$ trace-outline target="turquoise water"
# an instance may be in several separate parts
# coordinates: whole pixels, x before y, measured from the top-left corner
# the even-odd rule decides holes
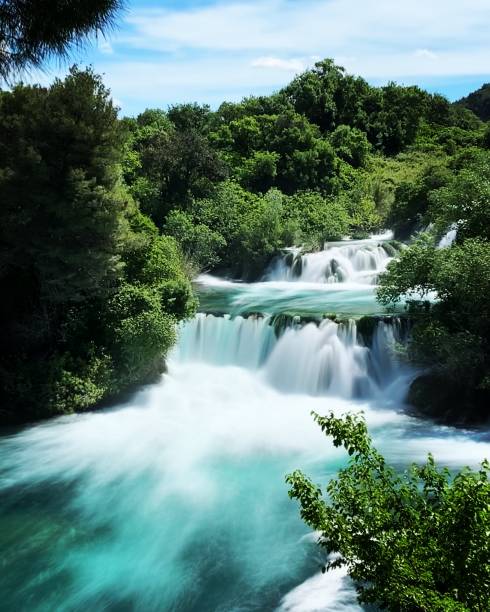
[[[382,315],[388,312],[376,301],[375,287],[371,285],[352,283],[325,284],[279,281],[252,283],[243,283],[223,280],[208,276],[201,276],[195,284],[203,311],[213,313],[229,313],[236,315],[260,312],[270,314],[286,313],[304,315],[314,315],[335,314],[341,316]],[[403,311],[402,305],[396,311]]]
[[[351,583],[341,571],[321,575],[323,556],[287,494],[284,475],[300,467],[324,484],[346,460],[344,454],[331,446],[311,420],[310,412],[363,410],[378,446],[398,467],[423,458],[430,449],[439,461],[449,466],[474,465],[490,453],[490,444],[482,435],[440,427],[407,416],[403,410],[403,396],[413,373],[397,359],[396,345],[401,333],[396,324],[380,322],[369,348],[353,323],[293,325],[278,335],[269,318],[199,316],[181,327],[179,341],[169,361],[168,372],[159,383],[142,389],[125,403],[110,410],[64,417],[0,436],[0,548],[1,554],[0,591],[2,609],[31,611],[66,610],[221,612],[268,611],[299,612],[359,610]],[[261,293],[261,311],[270,312],[263,304],[276,300],[273,280],[248,289]],[[290,281],[295,308],[307,308],[312,294],[302,294],[302,281]],[[345,312],[358,307],[358,296],[343,282],[344,298],[339,303]],[[234,289],[223,283],[224,300],[234,301]],[[242,294],[245,306],[253,311],[257,305]]]

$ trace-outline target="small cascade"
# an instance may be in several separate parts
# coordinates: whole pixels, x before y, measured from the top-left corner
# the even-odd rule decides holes
[[[450,247],[455,241],[457,237],[458,228],[457,224],[452,224],[446,233],[441,239],[438,244],[439,249]]]
[[[375,396],[402,374],[401,367],[396,358],[394,348],[403,338],[403,330],[398,320],[377,321],[371,338],[365,339],[359,334],[354,319],[339,323],[329,319],[304,324],[294,318],[286,325],[274,325],[274,317],[218,317],[211,315],[200,314],[181,328],[180,341],[173,357],[179,361],[198,361],[218,365],[232,365],[260,371],[265,380],[281,391],[287,393],[306,393],[310,395],[332,395],[345,398],[366,398]]]
[[[296,281],[312,283],[339,283],[354,282],[364,284],[376,284],[378,275],[385,270],[394,253],[391,244],[378,240],[371,239],[359,241],[347,241],[328,244],[324,250],[318,252],[303,254],[299,248],[288,249],[284,256],[277,259],[272,265],[265,277],[265,281]]]

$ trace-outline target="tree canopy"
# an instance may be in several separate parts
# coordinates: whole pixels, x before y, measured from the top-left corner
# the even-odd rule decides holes
[[[132,384],[142,381],[161,372],[164,356],[174,339],[174,322],[192,313],[194,302],[178,245],[173,238],[161,236],[152,222],[141,213],[123,183],[121,167],[127,135],[101,79],[91,72],[73,68],[65,81],[58,80],[49,88],[19,86],[0,94],[0,277],[3,297],[0,306],[3,348],[0,358],[0,399],[6,419],[17,420],[88,408]]]

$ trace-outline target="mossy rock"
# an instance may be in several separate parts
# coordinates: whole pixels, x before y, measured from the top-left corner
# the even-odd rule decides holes
[[[280,337],[287,329],[296,326],[303,326],[312,323],[318,326],[325,317],[321,316],[290,313],[280,313],[272,316],[270,324],[274,329],[276,337]]]
[[[357,331],[362,337],[367,346],[372,344],[373,335],[379,322],[379,318],[371,316],[363,316],[356,323],[357,327]]]

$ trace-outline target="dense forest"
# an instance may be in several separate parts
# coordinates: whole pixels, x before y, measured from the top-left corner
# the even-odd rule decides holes
[[[239,103],[223,103],[216,111],[196,104],[175,105],[166,110],[149,109],[134,118],[121,118],[101,80],[93,71],[73,68],[67,78],[48,87],[19,85],[0,93],[0,276],[4,296],[0,308],[4,328],[0,370],[2,418],[6,421],[24,420],[90,408],[162,372],[166,353],[174,340],[176,322],[193,314],[196,306],[190,281],[198,271],[218,271],[236,279],[255,280],[274,256],[295,243],[313,251],[342,236],[364,237],[383,228],[393,228],[401,254],[381,280],[379,299],[388,306],[408,295],[408,314],[414,323],[406,354],[424,372],[412,384],[409,401],[427,414],[457,422],[486,420],[490,396],[490,284],[490,128],[473,111],[472,96],[454,105],[442,96],[393,83],[376,88],[325,59],[273,95],[247,98]],[[451,227],[457,231],[456,242],[446,248],[437,248],[441,238]]]

